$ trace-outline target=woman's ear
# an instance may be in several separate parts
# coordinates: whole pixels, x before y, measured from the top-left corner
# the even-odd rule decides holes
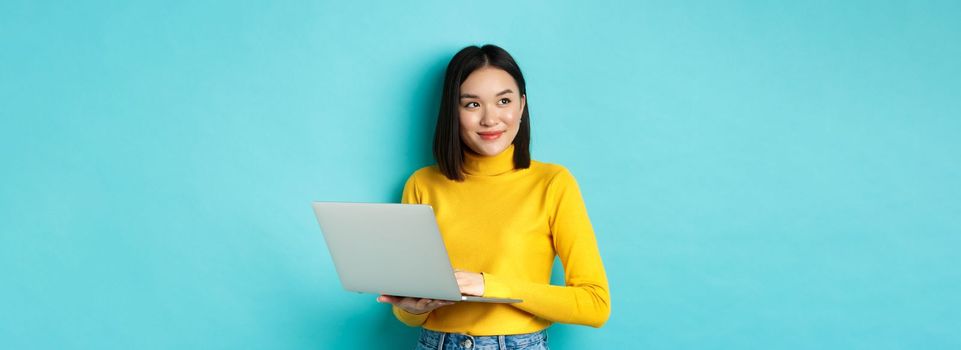
[[[526,94],[522,94],[521,97],[521,111],[523,111],[526,106]]]

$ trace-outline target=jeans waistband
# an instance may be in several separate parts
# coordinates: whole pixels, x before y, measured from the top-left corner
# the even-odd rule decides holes
[[[434,331],[426,329],[422,329],[419,341],[420,348],[435,349],[451,349],[450,345],[454,345],[456,349],[507,349],[524,348],[541,343],[546,345],[547,341],[547,330],[523,334],[484,336],[475,336],[458,333],[450,333]]]

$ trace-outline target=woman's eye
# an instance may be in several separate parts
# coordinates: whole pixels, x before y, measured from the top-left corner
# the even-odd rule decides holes
[[[506,98],[502,98],[499,102],[502,104],[506,104],[510,103],[510,99]]]
[[[470,102],[465,105],[466,108],[471,108],[479,106],[476,102]]]

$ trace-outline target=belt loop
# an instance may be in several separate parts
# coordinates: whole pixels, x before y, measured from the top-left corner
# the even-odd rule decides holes
[[[437,346],[438,344],[437,350],[443,350],[444,346],[445,336],[446,338],[446,333],[444,332],[439,332],[440,335]]]
[[[506,342],[505,337],[504,335],[498,335],[497,338],[498,338],[499,350],[507,350]]]

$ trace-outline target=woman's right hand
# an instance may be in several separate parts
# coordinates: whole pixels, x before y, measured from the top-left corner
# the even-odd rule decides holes
[[[421,298],[402,297],[386,295],[382,295],[377,298],[377,302],[385,303],[389,303],[413,314],[421,314],[429,312],[441,307],[456,303],[454,301],[440,300]]]

